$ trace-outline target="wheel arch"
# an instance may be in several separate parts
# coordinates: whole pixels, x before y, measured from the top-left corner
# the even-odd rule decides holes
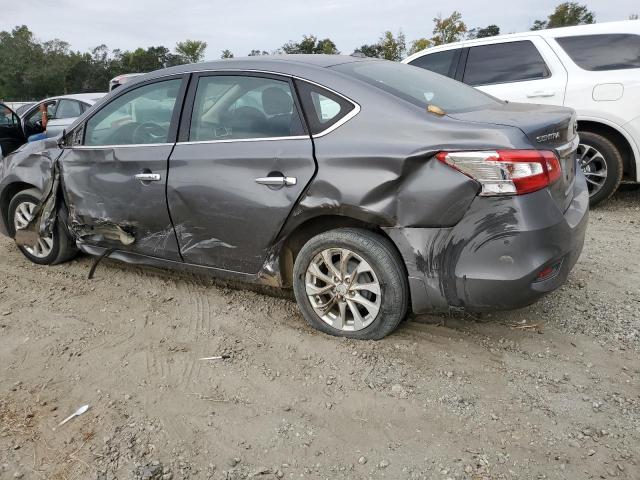
[[[26,182],[14,182],[4,187],[0,195],[0,214],[2,217],[2,221],[5,227],[9,228],[9,223],[8,212],[11,201],[17,194],[23,191],[31,189],[35,189],[39,190],[37,186]]]
[[[340,228],[361,228],[378,234],[387,239],[396,251],[400,259],[403,258],[395,243],[379,225],[370,221],[352,216],[347,216],[332,214],[318,214],[299,223],[289,229],[287,233],[281,236],[278,255],[282,287],[291,287],[293,282],[293,268],[297,255],[306,242],[315,236],[324,232]],[[402,267],[408,277],[406,266],[403,259]]]
[[[578,131],[586,131],[600,135],[611,141],[621,154],[623,162],[623,180],[632,181],[638,181],[638,155],[636,147],[626,133],[612,125],[599,120],[585,119],[578,119]]]

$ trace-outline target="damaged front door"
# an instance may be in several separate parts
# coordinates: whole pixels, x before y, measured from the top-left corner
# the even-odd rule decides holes
[[[268,256],[270,247],[296,202],[315,172],[312,142],[305,129],[291,82],[286,78],[264,74],[203,74],[193,78],[185,106],[179,140],[170,158],[170,175],[167,192],[168,202],[185,262],[249,274],[258,273]]]
[[[73,139],[82,139],[81,143],[65,149],[60,161],[65,200],[69,210],[69,226],[77,238],[84,243],[178,261],[181,260],[175,235],[166,203],[167,162],[175,142],[176,125],[184,91],[182,76],[140,85],[123,92],[105,105],[70,134]]]

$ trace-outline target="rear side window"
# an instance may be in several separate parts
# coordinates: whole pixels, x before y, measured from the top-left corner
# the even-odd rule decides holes
[[[452,78],[454,77],[462,49],[454,49],[445,51],[428,54],[418,58],[409,63],[411,65],[426,69],[439,74]]]
[[[587,35],[570,37],[556,38],[558,43],[575,63],[582,69],[590,71],[619,70],[625,69],[640,68],[640,36],[631,34],[603,34],[601,35]]]
[[[550,74],[548,68],[537,49],[529,40],[471,47],[468,56],[463,81],[472,86],[506,83],[547,78]]]
[[[74,100],[62,99],[59,103],[56,113],[56,119],[62,119],[78,117],[82,114],[82,106],[80,102]]]
[[[296,81],[296,85],[300,94],[302,105],[306,115],[310,130],[312,134],[318,134],[330,128],[339,122],[355,108],[351,102],[321,87],[302,81]]]

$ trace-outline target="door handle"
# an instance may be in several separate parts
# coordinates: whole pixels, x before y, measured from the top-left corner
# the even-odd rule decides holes
[[[142,182],[160,181],[161,180],[161,176],[160,174],[148,173],[139,173],[134,176],[134,178]]]
[[[256,183],[268,186],[274,187],[293,186],[297,184],[297,177],[284,177],[274,176],[272,177],[264,177],[256,178],[255,181]]]
[[[531,92],[527,93],[527,98],[547,97],[551,97],[555,96],[555,92],[553,91],[534,91],[536,92]]]

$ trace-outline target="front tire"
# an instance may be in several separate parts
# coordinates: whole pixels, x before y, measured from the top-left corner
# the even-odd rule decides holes
[[[75,244],[69,237],[59,219],[54,228],[53,234],[47,237],[40,238],[36,244],[32,246],[17,245],[25,257],[34,263],[42,265],[54,265],[70,260],[78,254]],[[34,210],[39,203],[42,195],[37,189],[30,189],[17,193],[10,202],[8,212],[8,222],[9,232],[13,238],[17,229],[25,227],[32,219]]]
[[[391,333],[406,316],[409,299],[408,282],[402,259],[391,242],[381,235],[364,229],[344,228],[319,234],[306,243],[297,256],[294,267],[294,291],[297,302],[306,320],[312,327],[332,335],[367,340],[378,340]]]
[[[620,184],[623,172],[623,164],[622,157],[616,146],[604,136],[590,132],[584,131],[579,133],[580,143],[577,153],[580,166],[587,180],[591,207],[611,197]]]

